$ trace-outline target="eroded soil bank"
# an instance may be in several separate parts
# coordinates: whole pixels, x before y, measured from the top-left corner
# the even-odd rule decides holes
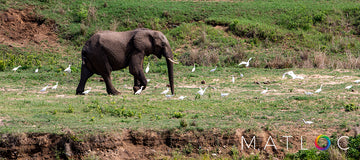
[[[109,134],[79,136],[72,133],[60,134],[39,133],[9,134],[1,134],[0,157],[8,159],[52,159],[56,158],[67,159],[83,159],[93,157],[104,159],[141,159],[170,158],[177,154],[195,158],[202,154],[208,154],[215,157],[231,157],[235,154],[239,157],[253,155],[259,155],[265,158],[270,156],[282,159],[286,153],[295,153],[303,147],[310,147],[312,140],[315,136],[309,135],[303,139],[303,144],[306,140],[309,146],[301,146],[301,135],[294,135],[290,138],[285,138],[280,135],[271,133],[265,130],[244,130],[238,129],[232,132],[216,131],[218,130],[209,131],[153,131],[149,130],[143,131],[139,131],[125,130],[121,132]],[[290,144],[288,149],[286,143]],[[255,142],[252,141],[255,136]],[[256,149],[253,148],[255,143]]]
[[[241,137],[243,136],[250,143],[253,134],[248,131],[237,130],[236,132],[204,131],[200,132],[196,131],[189,131],[180,133],[179,131],[136,131],[126,130],[121,133],[111,134],[107,134],[92,136],[82,136],[81,138],[71,133],[66,134],[33,133],[12,135],[6,134],[1,135],[0,154],[1,158],[16,159],[46,159],[61,158],[82,159],[88,157],[95,157],[109,159],[153,159],[159,157],[172,157],[175,151],[190,157],[195,157],[202,153],[208,153],[217,156],[228,157],[232,155],[235,149],[239,150],[240,155],[246,155],[259,152],[259,150],[249,149],[241,151]],[[264,146],[270,132],[262,131],[256,136],[256,147]],[[283,154],[275,150],[267,149],[264,155],[277,153],[280,158]]]

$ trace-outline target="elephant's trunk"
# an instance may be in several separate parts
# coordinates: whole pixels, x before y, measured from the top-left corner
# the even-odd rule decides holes
[[[169,81],[172,95],[174,95],[174,83],[173,78],[174,80],[173,76],[174,78],[173,73],[174,73],[173,70],[173,62],[169,59],[172,59],[172,56],[166,56],[166,57],[168,72]]]

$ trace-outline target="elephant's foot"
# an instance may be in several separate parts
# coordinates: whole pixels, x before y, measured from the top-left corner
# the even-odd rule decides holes
[[[141,86],[135,86],[133,88],[135,94],[138,90],[140,90]],[[141,90],[145,90],[146,86],[142,86],[144,88]]]
[[[119,91],[115,90],[111,90],[106,92],[110,95],[120,95],[121,93]]]
[[[135,94],[140,88],[139,86],[135,86],[133,88]]]
[[[76,94],[77,95],[86,95],[82,92],[84,91],[78,91],[77,89]]]

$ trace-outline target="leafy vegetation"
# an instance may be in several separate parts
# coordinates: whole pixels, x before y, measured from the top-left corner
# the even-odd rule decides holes
[[[346,105],[345,106],[345,111],[354,111],[358,110],[359,107],[353,104],[348,104]]]
[[[175,57],[186,65],[198,64],[207,66],[211,65],[232,66],[249,57],[256,57],[255,62],[252,67],[283,68],[295,67],[316,68],[360,68],[359,56],[360,44],[358,40],[360,31],[359,26],[360,4],[351,0],[342,1],[326,0],[287,1],[283,0],[263,1],[222,1],[218,2],[186,1],[141,0],[135,1],[118,0],[84,1],[76,0],[71,2],[62,0],[50,1],[40,1],[28,0],[19,2],[11,0],[1,2],[0,7],[4,10],[8,8],[24,8],[28,5],[34,6],[39,14],[46,18],[55,20],[58,28],[59,41],[67,45],[76,46],[73,52],[79,53],[80,48],[89,37],[98,30],[106,30],[123,31],[143,27],[162,31],[167,35],[175,52]],[[37,64],[46,62],[44,61],[31,62]],[[7,66],[13,64],[4,62]],[[2,54],[7,53],[2,50]]]

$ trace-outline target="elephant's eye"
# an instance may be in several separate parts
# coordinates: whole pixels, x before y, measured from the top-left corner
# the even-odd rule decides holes
[[[164,42],[162,42],[161,45],[163,47],[167,44]]]

